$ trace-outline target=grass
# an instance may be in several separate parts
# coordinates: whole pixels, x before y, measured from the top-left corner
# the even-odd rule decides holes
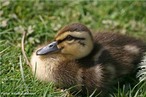
[[[146,6],[146,2],[142,1],[134,0],[124,1],[114,0],[116,1],[108,0],[101,1],[93,0],[95,1],[89,0],[80,0],[76,1],[70,0],[62,0],[64,1],[56,0],[0,0],[0,78],[0,95],[5,97],[6,96],[17,96],[21,97],[28,96],[33,97],[31,96],[38,97],[52,97],[56,96],[61,97],[67,96],[70,97],[71,95],[65,90],[60,90],[55,88],[53,84],[49,83],[43,83],[35,79],[35,78],[31,73],[31,69],[27,66],[25,61],[21,53],[21,41],[23,31],[28,31],[27,39],[25,42],[26,47],[25,49],[29,57],[34,49],[37,45],[42,43],[45,41],[51,40],[55,34],[61,27],[70,23],[77,22],[83,23],[89,27],[93,31],[113,31],[117,33],[127,34],[128,35],[143,39],[146,42],[146,11],[145,13]],[[117,92],[110,97],[146,97],[146,83],[138,83],[140,84],[127,90],[123,85],[123,88],[117,88]]]

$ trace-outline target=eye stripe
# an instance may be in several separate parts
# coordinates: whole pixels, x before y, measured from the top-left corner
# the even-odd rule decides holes
[[[85,38],[81,38],[72,36],[70,35],[73,39],[78,40],[85,40]],[[67,40],[67,37],[61,40],[58,40],[57,42],[58,44],[62,42]]]
[[[57,44],[59,44],[65,40],[59,40],[58,39]]]
[[[74,39],[79,40],[85,40],[85,38],[74,37],[72,36]]]

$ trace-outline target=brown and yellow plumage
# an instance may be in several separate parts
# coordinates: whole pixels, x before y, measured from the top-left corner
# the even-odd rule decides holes
[[[96,90],[96,93],[100,93],[101,97],[102,96],[107,93],[112,86],[116,83],[121,80],[122,77],[130,75],[134,73],[137,67],[137,64],[140,62],[144,52],[146,52],[146,44],[140,40],[130,37],[127,36],[114,33],[98,33],[94,36],[92,36],[92,34],[90,30],[85,26],[79,23],[75,23],[66,26],[59,31],[55,37],[55,41],[44,47],[44,46],[39,47],[32,55],[31,59],[32,71],[37,74],[36,75],[37,78],[43,81],[49,82],[53,82],[56,86],[63,88],[68,88],[72,86],[76,86],[75,90],[82,90],[82,93],[88,92],[90,94]]]

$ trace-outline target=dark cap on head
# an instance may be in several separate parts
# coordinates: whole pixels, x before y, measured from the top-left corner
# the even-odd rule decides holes
[[[68,31],[72,32],[76,32],[74,31],[79,32],[84,32],[84,31],[89,33],[91,36],[91,31],[84,25],[80,23],[72,23],[74,24],[70,24],[62,28],[58,33],[59,36],[61,34]]]

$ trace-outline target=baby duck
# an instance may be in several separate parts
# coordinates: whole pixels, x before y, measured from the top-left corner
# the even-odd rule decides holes
[[[146,44],[140,40],[134,38],[119,34],[113,33],[98,33],[93,37],[91,32],[87,27],[82,24],[78,23],[75,23],[68,25],[63,28],[59,31],[55,37],[54,41],[48,44],[49,45],[42,46],[35,50],[31,57],[31,61],[32,69],[33,72],[39,80],[47,82],[52,82],[57,86],[63,88],[68,88],[74,86],[75,86],[74,90],[82,90],[83,93],[87,93],[90,94],[95,91],[97,94],[98,92],[100,96],[107,94],[112,86],[126,76],[133,74],[136,71],[137,65],[140,62],[144,52],[146,52]]]

